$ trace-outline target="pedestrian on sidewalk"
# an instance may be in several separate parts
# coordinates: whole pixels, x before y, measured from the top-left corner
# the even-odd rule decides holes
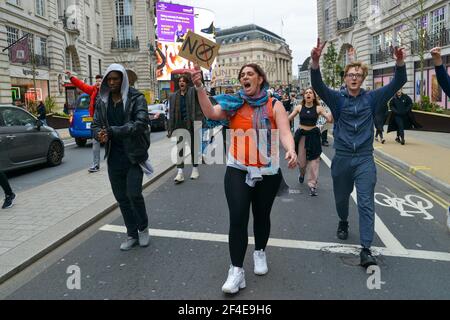
[[[319,104],[316,94],[312,88],[308,88],[304,94],[304,98],[301,104],[295,107],[293,112],[287,117],[291,123],[298,114],[299,116],[299,127],[295,133],[294,137],[295,143],[295,149],[299,166],[299,175],[298,180],[300,184],[304,183],[306,173],[308,173],[308,186],[310,190],[310,196],[317,196],[317,191],[320,162],[320,157],[322,153],[321,136],[320,130],[317,125],[319,116],[323,116],[329,124],[333,121],[331,113],[327,113],[325,109]]]
[[[331,122],[330,124],[325,117],[321,116],[320,115],[318,121],[317,125],[319,128],[321,132],[321,138],[322,146],[328,147],[329,146],[328,137],[328,131],[331,126]],[[324,108],[326,112],[331,114],[330,110],[322,100],[317,95],[317,99],[320,105]]]
[[[148,110],[145,96],[134,88],[130,88],[127,73],[124,67],[118,64],[111,64],[107,70],[106,75],[101,85],[94,115],[94,121],[92,127],[95,138],[101,143],[105,143],[105,156],[108,166],[108,174],[114,196],[119,204],[127,230],[128,239],[119,247],[123,251],[127,251],[139,243],[142,248],[149,245],[148,217],[142,192],[143,172],[142,167],[148,158],[148,150],[150,146],[150,132]]]
[[[389,103],[389,106],[391,110],[391,115],[390,122],[388,128],[388,133],[395,131],[397,132],[397,136],[395,140],[402,145],[405,145],[405,130],[407,130],[416,127],[415,121],[410,120],[414,118],[411,116],[413,103],[411,98],[406,94],[399,90]]]
[[[10,208],[13,206],[15,198],[16,198],[16,194],[13,192],[6,175],[3,171],[0,171],[0,184],[5,194],[5,199],[1,209],[5,209]]]
[[[41,101],[40,100],[38,107],[37,106],[38,120],[39,120],[46,126],[48,126],[46,119],[46,109],[44,103]]]
[[[194,124],[197,121],[202,122],[204,117],[198,102],[197,94],[190,81],[188,74],[184,74],[179,77],[178,82],[179,90],[169,96],[169,112],[170,114],[168,124],[168,136],[171,137],[174,131],[178,129],[184,129],[189,131],[190,139],[191,157],[193,168],[190,179],[197,180],[199,177],[198,165],[199,161],[198,159],[199,151],[195,149],[194,138],[196,134],[200,138],[200,132],[195,131]],[[184,153],[187,141],[184,141],[183,136],[179,136],[177,142],[178,154],[181,158],[177,166],[178,169],[177,174],[174,180],[176,185],[184,182],[184,174],[183,170],[185,166]],[[199,129],[201,130],[201,125]]]
[[[431,50],[431,53],[435,67],[436,74],[438,82],[442,88],[445,93],[450,97],[450,77],[448,74],[442,59],[441,53],[441,49],[440,47],[436,47]]]
[[[95,107],[99,89],[103,79],[102,75],[96,75],[96,81],[95,85],[89,85],[72,75],[70,71],[65,71],[70,80],[72,84],[82,91],[90,96],[89,115],[93,118],[95,111]],[[93,164],[88,170],[88,172],[93,173],[100,171],[100,143],[96,139],[92,139]]]
[[[294,168],[297,160],[293,138],[290,131],[288,118],[282,103],[268,96],[269,86],[265,72],[257,64],[246,64],[241,69],[237,77],[243,87],[236,95],[221,95],[213,97],[217,103],[213,106],[201,81],[200,69],[197,65],[192,77],[196,89],[200,105],[207,119],[215,121],[225,122],[230,129],[231,145],[228,154],[227,168],[224,181],[227,200],[230,214],[229,247],[231,259],[231,265],[228,272],[228,277],[222,288],[223,292],[233,294],[246,287],[243,265],[248,243],[248,225],[251,205],[254,221],[255,248],[254,255],[254,273],[258,275],[265,275],[268,271],[265,249],[270,235],[270,215],[273,203],[281,185],[282,179],[281,171],[279,167],[279,155],[278,144],[280,140],[286,152],[286,159],[290,168]],[[243,130],[245,139],[239,138]],[[279,135],[275,133],[278,128]]]
[[[385,140],[383,135],[384,131],[384,126],[388,117],[389,113],[388,107],[388,103],[384,105],[376,112],[374,120],[375,127],[376,129],[375,140],[380,142],[385,145],[386,140]]]
[[[335,120],[334,129],[334,146],[336,150],[331,169],[337,213],[340,219],[337,232],[338,238],[344,240],[348,238],[349,199],[354,187],[356,187],[360,226],[360,238],[362,249],[360,255],[360,265],[366,268],[377,263],[370,250],[374,236],[374,222],[375,218],[374,203],[374,194],[376,182],[376,168],[373,155],[374,129],[373,117],[407,81],[406,67],[404,62],[405,52],[403,48],[395,48],[396,66],[395,76],[391,82],[386,86],[373,91],[366,91],[362,89],[362,85],[368,74],[368,67],[360,62],[352,62],[345,67],[344,74],[346,86],[345,90],[336,91],[329,88],[323,82],[320,69],[320,58],[326,43],[321,44],[319,38],[317,45],[312,51],[311,77],[313,88],[329,107]]]

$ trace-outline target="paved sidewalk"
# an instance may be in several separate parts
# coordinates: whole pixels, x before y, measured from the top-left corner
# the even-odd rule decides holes
[[[395,141],[396,133],[385,134],[386,144],[382,145],[381,143],[375,141],[374,145],[375,149],[375,155],[404,169],[450,196],[450,168],[449,164],[450,154],[450,134],[419,131],[406,131],[405,134],[406,145],[403,146]],[[450,203],[450,198],[445,200]]]
[[[117,204],[112,193],[106,168],[95,174],[91,174],[84,170],[35,188],[17,194],[17,200],[13,208],[1,211],[0,218],[0,284],[95,222],[116,208]],[[151,179],[144,176],[143,184],[146,186],[174,167],[170,157],[170,152],[175,143],[168,139],[164,139],[151,145],[149,154],[155,172]]]

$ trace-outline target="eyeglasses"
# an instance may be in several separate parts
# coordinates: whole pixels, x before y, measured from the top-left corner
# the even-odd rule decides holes
[[[363,74],[355,74],[351,73],[346,75],[348,78],[355,79],[361,79],[363,78]]]

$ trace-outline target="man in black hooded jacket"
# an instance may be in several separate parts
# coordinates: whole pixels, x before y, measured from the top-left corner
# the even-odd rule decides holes
[[[147,105],[144,95],[135,89],[129,87],[127,72],[123,66],[114,63],[108,69],[100,88],[100,98],[97,102],[92,128],[94,132],[94,137],[101,143],[106,143],[105,157],[108,163],[108,174],[114,195],[119,204],[127,230],[128,238],[120,247],[121,251],[126,251],[138,244],[142,247],[149,246],[148,217],[142,192],[143,172],[142,167],[148,159],[148,151],[150,144],[150,131]]]

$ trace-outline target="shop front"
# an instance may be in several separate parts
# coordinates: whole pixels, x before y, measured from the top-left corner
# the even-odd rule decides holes
[[[35,78],[35,85],[33,78],[33,72],[32,68],[10,65],[11,89],[12,101],[17,105],[22,105],[28,110],[31,104],[35,101],[44,101],[49,95],[49,71],[47,70],[36,69],[34,72]]]

